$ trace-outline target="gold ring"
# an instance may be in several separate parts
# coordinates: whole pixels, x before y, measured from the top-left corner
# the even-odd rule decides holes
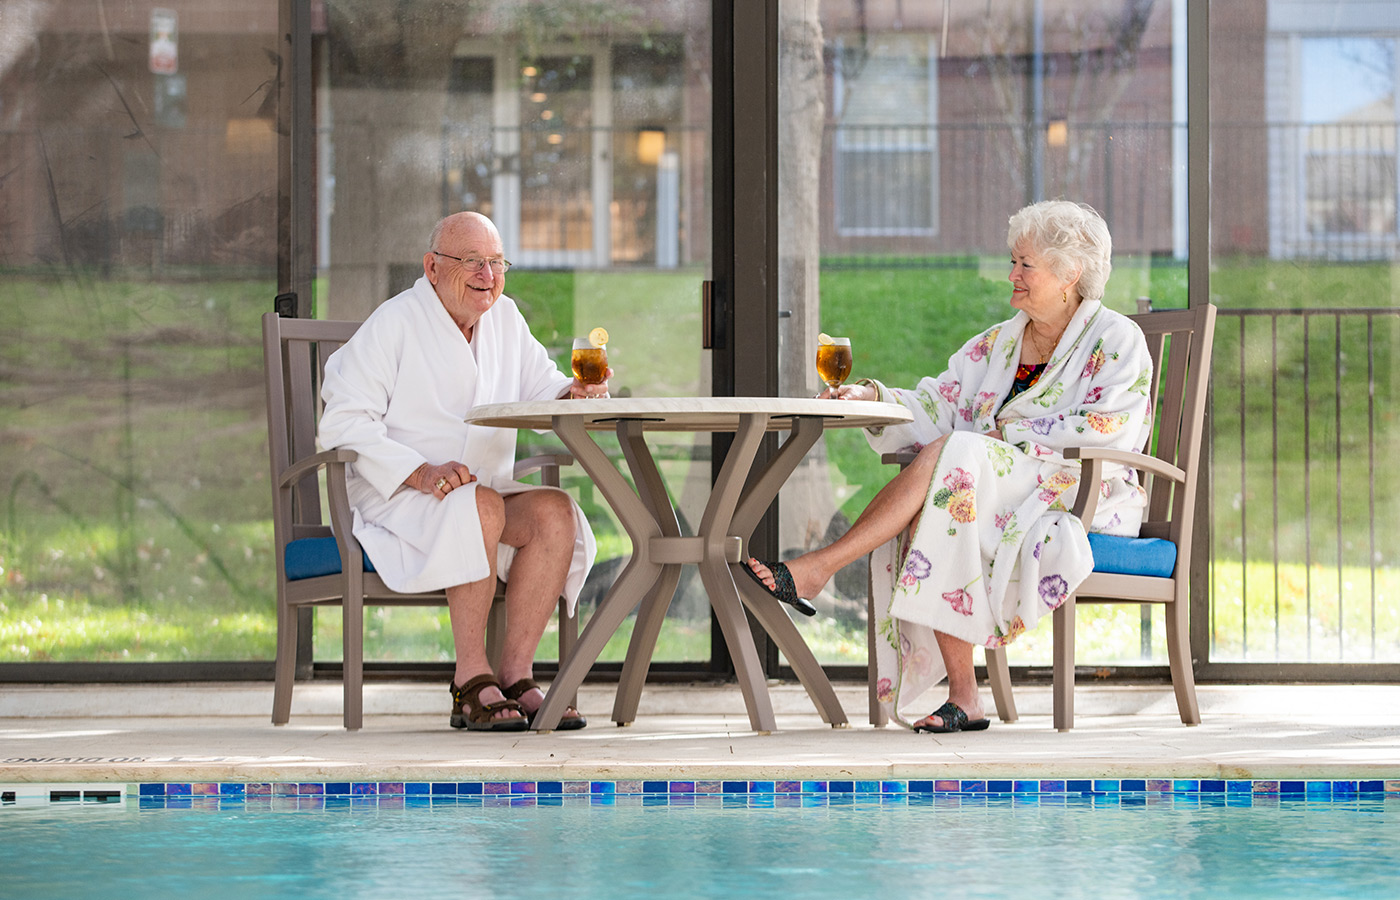
[[[443,478],[439,478],[436,484],[437,489],[445,493],[448,484],[447,480],[444,476]]]

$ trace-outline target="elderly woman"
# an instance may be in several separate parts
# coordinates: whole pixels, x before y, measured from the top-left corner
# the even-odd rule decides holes
[[[917,448],[916,459],[880,491],[849,531],[834,543],[781,564],[750,560],[748,572],[776,597],[800,607],[842,567],[873,550],[872,569],[879,614],[878,692],[897,720],[919,731],[949,732],[987,728],[974,670],[973,645],[1005,645],[1064,601],[1094,567],[1084,527],[1071,512],[1081,469],[1062,455],[1064,448],[1090,446],[1141,450],[1150,434],[1149,384],[1153,374],[1144,337],[1136,325],[1100,302],[1111,267],[1111,239],[1104,219],[1085,205],[1049,200],[1022,209],[1009,220],[1011,303],[1018,314],[970,339],[950,360],[946,371],[908,391],[865,380],[822,396],[901,403],[914,413],[913,423],[869,432],[869,443],[879,452]],[[1136,536],[1146,498],[1131,469],[1115,466],[1107,475],[1092,529],[1097,532]],[[933,712],[911,723],[909,712],[947,674],[948,700]]]

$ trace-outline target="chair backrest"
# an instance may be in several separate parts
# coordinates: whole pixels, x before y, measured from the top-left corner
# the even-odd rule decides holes
[[[360,323],[287,318],[269,312],[263,316],[264,357],[269,447],[274,508],[274,531],[279,547],[299,538],[330,535],[329,527],[322,524],[318,479],[304,478],[287,494],[277,485],[288,465],[316,453],[316,432],[320,409],[319,391],[328,357],[354,334]]]
[[[1144,482],[1150,497],[1140,536],[1170,539],[1185,552],[1189,551],[1198,481],[1216,313],[1214,305],[1206,304],[1189,309],[1145,313],[1130,317],[1144,331],[1156,376],[1150,388],[1155,420],[1152,437],[1146,452],[1185,471],[1185,482],[1175,482],[1166,478],[1146,478]]]

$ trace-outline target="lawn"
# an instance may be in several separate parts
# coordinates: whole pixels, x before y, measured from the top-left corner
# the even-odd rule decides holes
[[[50,277],[10,272],[0,284],[0,661],[262,659],[272,656],[274,633],[266,455],[258,317],[272,304],[273,284],[256,278],[140,283],[81,276]],[[1397,476],[1393,468],[1396,318],[1283,320],[1222,316],[1214,377],[1214,555],[1212,625],[1216,658],[1396,660]],[[822,330],[852,337],[857,375],[905,386],[937,371],[967,336],[1007,314],[1003,260],[888,261],[876,268],[836,260],[822,271]],[[702,392],[697,272],[624,274],[515,271],[509,284],[540,338],[563,364],[571,337],[599,324],[608,328],[616,385],[654,395]],[[1213,280],[1221,308],[1388,306],[1393,291],[1389,266],[1296,265],[1227,260]],[[376,611],[367,623],[371,655],[387,659],[448,659],[452,652],[444,615],[438,610]],[[836,483],[850,486],[839,513],[853,519],[891,475],[856,432],[832,432],[825,440]],[[838,584],[843,615],[802,625],[821,658],[834,662],[864,662],[861,580],[855,576]],[[1123,261],[1109,304],[1128,312],[1143,293],[1160,309],[1184,305],[1185,269],[1169,263]],[[1140,658],[1137,609],[1102,607],[1082,613],[1081,640],[1105,664]],[[689,576],[657,658],[707,659],[710,633],[703,595]],[[708,478],[707,450],[684,440],[656,448],[686,516],[696,512],[685,479]],[[565,478],[594,521],[603,561],[620,559],[631,549],[587,479],[576,471]],[[322,615],[317,626],[318,657],[336,658],[340,642],[337,616]],[[1016,661],[1048,661],[1048,628],[1018,643]],[[603,658],[621,659],[625,633],[611,643]],[[1153,659],[1160,660],[1161,626],[1152,629]],[[549,445],[551,438],[525,435],[526,443]]]

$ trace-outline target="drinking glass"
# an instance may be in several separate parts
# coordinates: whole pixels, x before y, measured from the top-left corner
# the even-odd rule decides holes
[[[588,338],[574,338],[571,360],[572,371],[580,383],[587,384],[599,384],[605,382],[608,365],[605,332],[600,341],[596,332],[601,329],[595,329],[595,334]]]
[[[849,338],[841,337],[830,337],[823,334],[819,339],[816,357],[816,365],[819,376],[829,389],[834,391],[850,376],[853,363],[852,351]]]

